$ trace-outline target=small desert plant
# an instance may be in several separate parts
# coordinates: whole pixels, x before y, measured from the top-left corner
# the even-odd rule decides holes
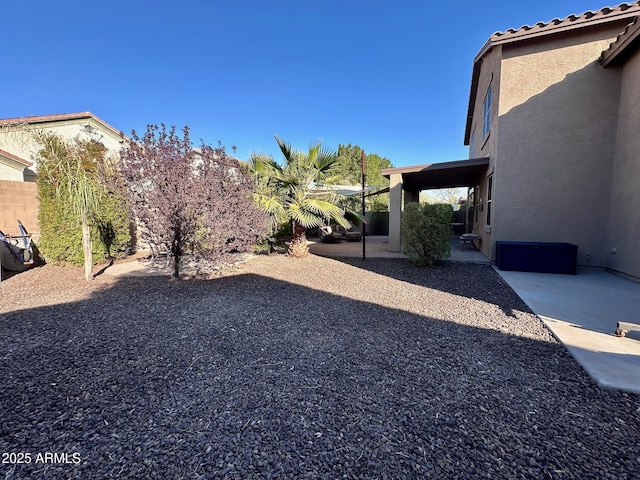
[[[453,216],[453,211],[451,205],[445,204],[433,204],[411,203],[405,207],[402,218],[401,231],[403,242],[403,252],[413,264],[424,266],[431,266],[437,261],[450,256],[450,247],[449,238],[451,234],[451,224]]]

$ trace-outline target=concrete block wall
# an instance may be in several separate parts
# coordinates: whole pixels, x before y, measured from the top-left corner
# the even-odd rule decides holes
[[[0,229],[4,234],[19,235],[17,220],[19,220],[36,241],[39,236],[39,226],[37,220],[38,210],[37,187],[35,182],[25,182],[0,180]]]

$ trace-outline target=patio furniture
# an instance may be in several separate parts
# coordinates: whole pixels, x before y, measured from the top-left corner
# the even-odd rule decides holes
[[[151,253],[150,261],[151,265],[154,265],[156,261],[160,258],[165,258],[166,261],[165,266],[168,267],[172,256],[170,249],[164,245],[160,245],[153,242],[149,242]]]
[[[478,249],[474,242],[475,240],[479,241],[481,237],[479,235],[471,233],[462,234],[459,238],[462,245],[461,247],[462,251],[466,245],[471,245],[474,249]]]
[[[626,334],[630,331],[636,331],[640,332],[640,324],[633,323],[629,322],[618,322],[617,327],[614,334],[618,337],[626,337]]]
[[[342,239],[342,234],[333,230],[331,226],[323,226],[319,228],[319,233],[321,242],[326,243],[340,243]]]
[[[11,271],[16,272],[22,272],[34,266],[34,257],[33,248],[31,244],[31,236],[26,230],[19,220],[17,221],[20,235],[6,235],[0,230],[0,281],[1,279],[1,268]]]

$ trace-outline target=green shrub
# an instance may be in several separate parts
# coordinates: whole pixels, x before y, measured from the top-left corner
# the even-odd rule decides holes
[[[389,211],[371,211],[370,214],[369,224],[367,227],[367,233],[373,235],[389,235]]]
[[[413,264],[424,266],[431,266],[437,261],[450,256],[450,246],[451,224],[453,216],[452,206],[447,204],[432,204],[410,203],[404,209],[401,226],[401,232],[403,243],[403,252]]]
[[[277,241],[284,243],[285,239],[288,237],[292,237],[293,233],[292,226],[290,221],[286,221],[279,224],[278,229],[273,233],[273,237],[275,237]]]
[[[69,207],[70,201],[67,193],[56,189],[58,180],[73,160],[61,154],[64,145],[61,140],[56,144],[48,144],[39,154],[39,174],[37,178],[39,205],[38,219],[40,227],[41,238],[38,246],[43,259],[50,263],[70,263],[74,265],[82,265],[84,261],[81,226],[77,215]],[[106,194],[102,196],[95,214],[90,219],[93,258],[95,262],[99,262],[110,256],[121,257],[130,253],[132,246],[131,224],[132,219],[121,181],[116,177],[117,173],[108,174],[102,170],[99,162],[104,162],[106,151],[101,144],[77,142],[66,148],[78,148],[82,155],[83,160],[82,167],[84,171],[98,179],[108,187]],[[46,149],[53,145],[61,148],[55,155]]]

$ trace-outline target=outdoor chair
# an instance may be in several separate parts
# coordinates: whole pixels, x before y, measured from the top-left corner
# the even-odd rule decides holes
[[[323,226],[319,228],[319,233],[321,242],[326,243],[340,243],[342,239],[342,234],[338,232],[333,230],[331,226]]]
[[[467,233],[465,234],[464,234],[459,237],[461,245],[461,250],[464,250],[465,245],[471,245],[474,249],[478,249],[477,245],[474,243],[475,241],[480,242],[481,238],[479,235],[471,233]]]
[[[152,242],[148,242],[151,250],[151,255],[150,259],[151,261],[151,265],[154,265],[157,259],[161,257],[166,257],[166,263],[165,267],[169,265],[171,256],[172,256],[171,251],[167,247],[161,246]]]

